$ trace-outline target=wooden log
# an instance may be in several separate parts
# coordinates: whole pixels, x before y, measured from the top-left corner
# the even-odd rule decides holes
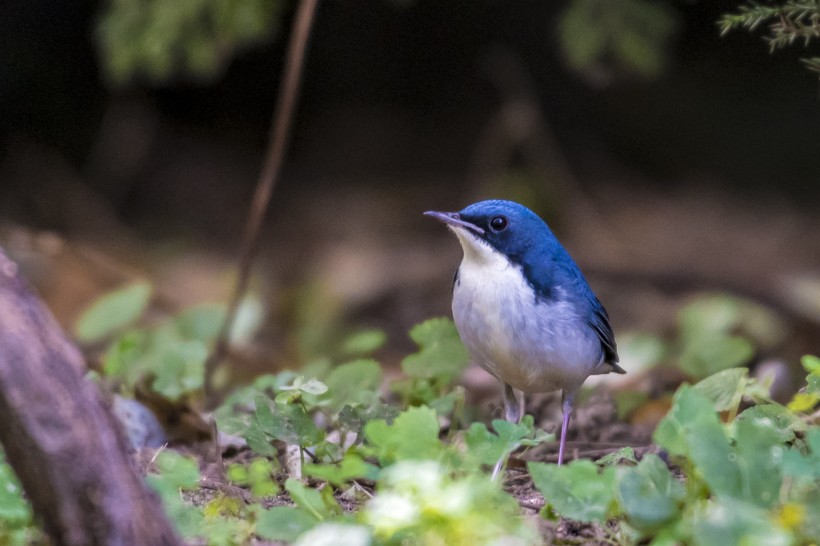
[[[176,545],[180,543],[155,494],[148,489],[127,455],[125,442],[97,387],[83,377],[85,368],[81,354],[65,335],[45,306],[26,287],[15,264],[0,250],[0,440],[10,464],[16,472],[36,514],[41,518],[45,529],[56,545],[77,546],[111,545],[124,546]]]

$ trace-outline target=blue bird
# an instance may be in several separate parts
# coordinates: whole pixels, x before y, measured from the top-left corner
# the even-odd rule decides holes
[[[512,201],[490,200],[476,203],[456,213],[430,211],[423,213],[446,224],[456,235],[465,254],[454,278],[452,309],[455,325],[474,362],[498,379],[502,383],[506,421],[519,422],[523,412],[523,402],[517,392],[532,393],[562,390],[562,421],[557,464],[563,463],[566,436],[575,395],[589,375],[627,372],[619,366],[615,339],[607,312],[589,286],[579,268],[542,219],[526,207]],[[504,459],[495,466],[493,477],[497,476]]]

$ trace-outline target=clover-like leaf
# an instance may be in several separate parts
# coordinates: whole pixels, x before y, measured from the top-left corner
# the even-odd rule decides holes
[[[224,304],[203,304],[188,308],[180,313],[174,320],[174,324],[181,336],[185,339],[192,339],[204,342],[211,342],[218,334],[226,317],[226,308]]]
[[[473,423],[466,432],[464,438],[470,455],[475,457],[481,464],[492,465],[502,457],[511,453],[521,446],[533,446],[555,437],[535,428],[532,415],[525,415],[520,424],[512,423],[502,420],[494,420],[492,423],[495,433],[489,431],[483,423]]]
[[[317,525],[318,521],[314,515],[298,506],[275,506],[267,510],[262,509],[261,505],[255,505],[258,507],[256,519],[256,533],[264,539],[273,541],[294,542],[301,534]]]
[[[695,546],[730,545],[756,546],[785,545],[794,543],[792,535],[773,521],[768,512],[750,503],[730,498],[717,498],[709,501],[703,501],[694,509],[686,528],[691,529]]]
[[[688,455],[689,449],[687,431],[701,422],[706,423],[706,426],[719,425],[712,403],[703,395],[689,386],[682,386],[674,395],[672,408],[658,425],[654,434],[655,441],[674,455]]]
[[[598,522],[603,523],[611,514],[611,510],[614,500],[614,485],[615,472],[613,467],[601,469],[589,460],[578,460],[562,466],[536,462],[529,462],[528,468],[535,484],[546,500],[561,516],[580,521]]]
[[[328,482],[336,486],[341,486],[349,482],[354,479],[359,479],[363,478],[373,480],[378,476],[378,468],[370,463],[365,462],[362,458],[355,454],[348,452],[340,463],[336,464],[308,464],[303,467],[303,471],[307,474],[314,477]]]
[[[161,357],[161,365],[156,366],[153,371],[155,378],[152,386],[155,391],[171,400],[176,400],[185,394],[202,388],[204,377],[204,367],[208,352],[207,347],[200,341],[183,341],[179,340],[166,345]]]
[[[271,438],[302,446],[314,445],[322,440],[323,433],[315,424],[310,416],[299,404],[271,404],[269,399],[260,395],[256,400],[255,418],[261,430]]]
[[[795,437],[795,433],[803,433],[807,431],[808,427],[805,421],[799,418],[796,414],[780,404],[773,403],[769,404],[761,404],[750,407],[742,412],[737,418],[735,422],[740,422],[744,420],[751,419],[765,422],[768,425],[777,433],[779,442],[783,443],[792,441]]]
[[[329,390],[330,399],[329,406],[335,411],[341,410],[345,405],[354,406],[363,405],[370,406],[378,400],[378,392],[382,379],[382,372],[381,367],[377,361],[370,359],[361,359],[339,365],[332,369],[324,380]]]
[[[674,478],[664,462],[654,454],[647,454],[636,467],[619,467],[616,471],[617,477],[615,491],[617,500],[631,525],[643,531],[654,530],[678,517],[680,513],[679,504],[685,496],[683,484]]]
[[[332,516],[338,506],[329,505],[327,499],[323,497],[321,493],[315,489],[308,487],[299,480],[292,478],[288,478],[285,483],[285,487],[295,504],[313,516],[318,521],[322,521]]]
[[[732,368],[718,372],[702,380],[693,387],[695,389],[713,402],[716,411],[736,411],[742,400],[748,380],[748,368],[742,367],[740,368]]]
[[[442,445],[438,437],[440,428],[435,412],[431,409],[423,406],[410,408],[396,417],[392,425],[388,425],[385,421],[380,419],[371,421],[365,425],[364,432],[365,436],[375,450],[380,460],[384,463],[390,463],[398,460],[417,459],[434,459],[441,453]]]
[[[410,336],[421,349],[416,353],[408,356],[402,362],[402,369],[408,376],[416,378],[442,377],[446,382],[459,375],[469,362],[469,356],[459,337],[458,333],[453,322],[446,318],[434,318],[414,326],[410,331]]]

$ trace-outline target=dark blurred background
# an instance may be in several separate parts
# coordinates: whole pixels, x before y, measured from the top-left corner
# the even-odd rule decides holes
[[[721,39],[716,21],[738,2],[613,2],[600,26],[569,27],[572,13],[593,13],[607,2],[479,1],[354,2],[339,0],[319,4],[290,149],[266,224],[254,288],[264,296],[271,319],[267,336],[276,340],[295,321],[367,324],[387,329],[398,351],[407,348],[406,328],[427,316],[449,313],[449,280],[461,254],[454,239],[420,214],[427,209],[455,210],[484,197],[520,199],[545,217],[581,264],[609,308],[617,331],[670,329],[679,301],[700,290],[729,292],[777,309],[797,332],[787,345],[788,357],[818,350],[820,246],[817,242],[820,162],[820,81],[799,63],[802,46],[771,54],[759,35],[736,31]],[[266,147],[294,5],[282,3],[252,44],[227,49],[202,72],[179,69],[157,76],[138,71],[119,79],[107,68],[102,26],[112,22],[109,4],[86,1],[63,3],[34,0],[0,5],[0,241],[24,266],[61,321],[68,326],[93,296],[136,276],[153,279],[170,308],[226,297],[251,196]],[[636,39],[614,40],[585,63],[573,61],[570,46],[593,49],[606,32],[638,32]],[[115,29],[127,48],[131,35]],[[635,9],[627,23],[617,18]]]

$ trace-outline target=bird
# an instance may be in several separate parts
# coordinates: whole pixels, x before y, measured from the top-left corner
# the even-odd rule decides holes
[[[464,255],[453,279],[452,312],[456,329],[472,360],[497,379],[502,386],[505,420],[516,423],[523,417],[523,394],[562,391],[562,418],[557,463],[563,464],[567,432],[575,398],[582,384],[591,375],[626,372],[619,364],[616,342],[607,312],[589,285],[578,266],[544,221],[527,207],[508,200],[486,200],[471,205],[458,212],[428,211],[424,214],[444,223],[458,237]],[[494,480],[505,461],[503,456],[493,469]]]

